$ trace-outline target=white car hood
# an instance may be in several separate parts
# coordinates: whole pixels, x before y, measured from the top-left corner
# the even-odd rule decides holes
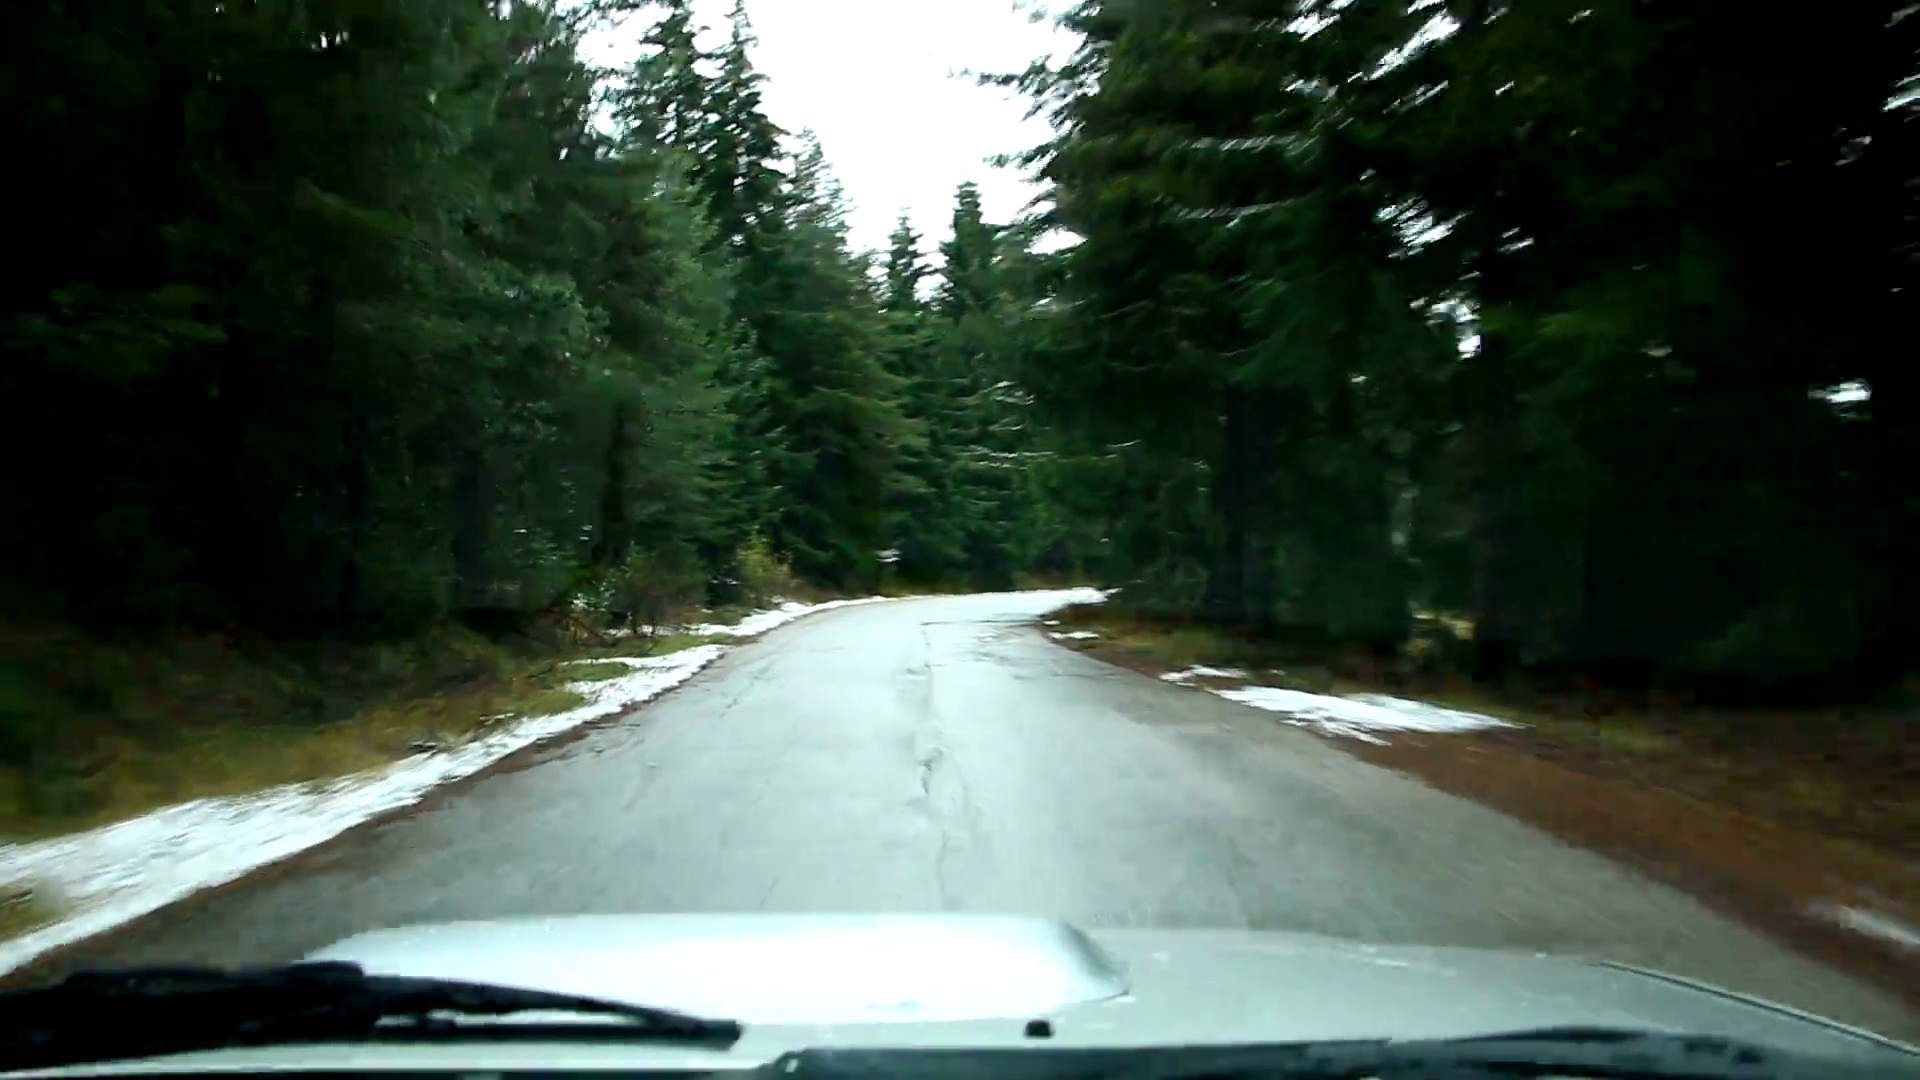
[[[816,1044],[934,1041],[967,1045],[1020,1040],[1025,1021],[1046,1018],[1054,1027],[1053,1045],[1137,1045],[1463,1036],[1559,1025],[1613,1026],[1718,1035],[1813,1051],[1845,1051],[1885,1040],[1795,1010],[1676,978],[1601,962],[1500,950],[1376,946],[1312,934],[1205,930],[1107,930],[1089,934],[1062,922],[1036,918],[941,915],[643,915],[452,923],[373,932],[340,942],[311,959],[351,960],[377,972],[468,979],[593,996],[739,1020],[750,1027],[806,1028]]]
[[[1472,1036],[1557,1026],[1616,1027],[1722,1036],[1804,1053],[1914,1063],[1911,1047],[1788,1008],[1663,975],[1600,962],[1496,950],[1375,946],[1308,934],[1201,930],[1105,930],[1090,934],[1049,919],[944,915],[639,915],[523,919],[414,926],[362,934],[315,953],[309,959],[352,961],[375,973],[451,978],[584,995],[742,1021],[747,1033],[730,1051],[621,1043],[387,1044],[235,1050],[175,1056],[123,1069],[403,1068],[745,1068],[799,1049],[840,1047],[1116,1047]],[[1051,1030],[1040,1039],[1027,1026],[1041,1019]]]

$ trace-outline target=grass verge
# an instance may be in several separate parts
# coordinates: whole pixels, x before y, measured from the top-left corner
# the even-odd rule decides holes
[[[61,916],[61,908],[32,887],[17,885],[0,892],[0,940],[12,939],[55,921]]]
[[[585,701],[571,686],[624,676],[632,669],[611,658],[658,655],[722,639],[675,633],[592,645],[496,641],[453,627],[404,645],[247,645],[215,637],[116,644],[93,639],[65,627],[0,625],[0,840],[21,841],[84,830],[192,799],[246,793],[284,784],[334,778],[390,764],[426,744],[445,745],[524,717],[565,711]],[[0,896],[0,934],[29,915],[25,900]]]
[[[570,683],[588,683],[612,680],[632,673],[633,669],[625,664],[609,661],[605,662],[584,662],[567,665],[565,674]]]
[[[81,831],[191,799],[240,794],[289,783],[329,779],[384,766],[428,744],[445,745],[520,718],[566,711],[585,701],[572,687],[619,677],[632,671],[621,659],[654,656],[735,638],[681,632],[612,638],[584,626],[540,636],[486,636],[452,624],[404,643],[256,642],[211,635],[130,641],[105,640],[61,624],[0,621],[0,844]],[[41,918],[24,898],[0,896],[0,935]],[[731,622],[749,613],[745,608],[684,613],[684,623]]]
[[[1709,803],[1819,835],[1837,837],[1907,859],[1920,859],[1920,778],[1906,736],[1913,719],[1893,712],[1856,709],[1713,709],[1666,702],[1598,701],[1576,695],[1500,694],[1474,685],[1465,677],[1443,671],[1409,674],[1339,657],[1307,657],[1200,625],[1160,623],[1109,605],[1084,605],[1058,613],[1056,631],[1089,630],[1101,635],[1093,640],[1060,642],[1119,664],[1155,674],[1198,664],[1246,669],[1258,683],[1323,693],[1389,693],[1520,722],[1522,730],[1476,734],[1476,740],[1497,740],[1572,768],[1650,787],[1673,790]]]

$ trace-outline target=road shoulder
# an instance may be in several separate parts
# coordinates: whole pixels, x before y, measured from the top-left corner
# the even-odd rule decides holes
[[[1268,701],[1277,721],[1305,727],[1345,752],[1508,815],[1681,891],[1803,954],[1898,996],[1909,1008],[1920,1012],[1920,946],[1911,928],[1920,924],[1920,865],[1873,845],[1776,821],[1672,786],[1628,751],[1610,752],[1606,741],[1563,737],[1566,732],[1505,710],[1486,724],[1430,725],[1441,730],[1373,729],[1341,723],[1341,710],[1315,707],[1321,701],[1421,702],[1361,693],[1323,678],[1309,690],[1277,670],[1247,670],[1233,665],[1241,656],[1211,655],[1202,635],[1177,633],[1155,640],[1119,629],[1111,609],[1069,609],[1041,627],[1056,645],[1194,690],[1246,701],[1271,685],[1283,702],[1299,701],[1305,712]]]

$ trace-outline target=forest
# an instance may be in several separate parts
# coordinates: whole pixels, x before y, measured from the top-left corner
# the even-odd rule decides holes
[[[1004,589],[1034,579],[1098,581],[1131,606],[1316,647],[1398,655],[1441,614],[1472,630],[1448,660],[1489,679],[1524,671],[1681,685],[1726,698],[1842,697],[1900,684],[1917,631],[1920,403],[1908,323],[1915,248],[1916,17],[1910,4],[1863,0],[1784,20],[1723,0],[1680,5],[1624,0],[1086,0],[1054,13],[1081,43],[1071,56],[980,81],[1027,98],[1055,136],[1002,162],[1038,176],[1044,194],[1019,221],[986,221],[976,188],[959,185],[946,236],[897,231],[887,252],[853,250],[827,146],[769,120],[746,7],[709,38],[684,0],[33,0],[16,10],[3,90],[16,133],[16,281],[6,292],[0,593],[16,615],[128,637],[215,629],[257,640],[408,640],[449,622],[493,627],[575,607],[726,603],[769,561],[827,593],[900,588]],[[583,36],[614,22],[643,39],[633,66],[601,71],[582,58]]]
[[[889,254],[848,250],[844,198],[810,135],[780,131],[765,115],[744,8],[717,50],[700,49],[687,5],[595,5],[561,12],[543,4],[435,1],[38,4],[20,41],[33,44],[8,92],[27,143],[27,198],[47,227],[30,242],[8,323],[5,572],[16,604],[112,627],[221,625],[274,634],[408,635],[440,619],[541,611],[634,576],[689,600],[726,591],[744,554],[774,555],[823,589],[870,590],[888,566],[906,580],[1004,588],[1052,543],[1016,457],[1021,440],[995,376],[1018,346],[1016,284],[1032,277],[1017,234],[982,221],[976,192],[961,187],[937,279],[925,264],[936,252],[905,230]],[[580,58],[581,35],[638,6],[644,58],[628,71],[595,71]]]
[[[1071,442],[1087,468],[1060,489],[1100,508],[1101,573],[1136,603],[1322,647],[1396,653],[1424,617],[1464,617],[1472,639],[1446,655],[1484,681],[1519,673],[1679,687],[1703,699],[1775,702],[1869,694],[1902,680],[1916,636],[1916,371],[1907,331],[1913,297],[1920,18],[1907,2],[1849,3],[1805,19],[1766,19],[1748,4],[1590,0],[1290,3],[1267,0],[1093,0],[1065,15],[1084,43],[1071,60],[990,81],[1026,91],[1057,137],[1017,158],[1051,182],[1047,222],[1080,238],[1046,266],[1043,327],[1017,382],[1034,398],[1037,422]]]

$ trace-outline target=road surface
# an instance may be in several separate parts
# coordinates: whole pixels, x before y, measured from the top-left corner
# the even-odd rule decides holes
[[[1498,814],[1349,757],[1319,736],[1276,723],[1271,715],[1105,665],[1052,644],[1030,624],[1039,602],[1028,596],[931,599],[853,607],[814,616],[737,649],[670,697],[544,754],[536,763],[464,786],[410,817],[354,834],[306,860],[161,914],[77,954],[84,962],[282,962],[357,931],[411,922],[536,914],[687,911],[946,911],[1044,913],[1087,926],[1245,927],[1316,931],[1385,942],[1512,946],[1595,954],[1690,974],[1912,1038],[1917,1024],[1897,1002],[1776,946],[1682,896]]]

